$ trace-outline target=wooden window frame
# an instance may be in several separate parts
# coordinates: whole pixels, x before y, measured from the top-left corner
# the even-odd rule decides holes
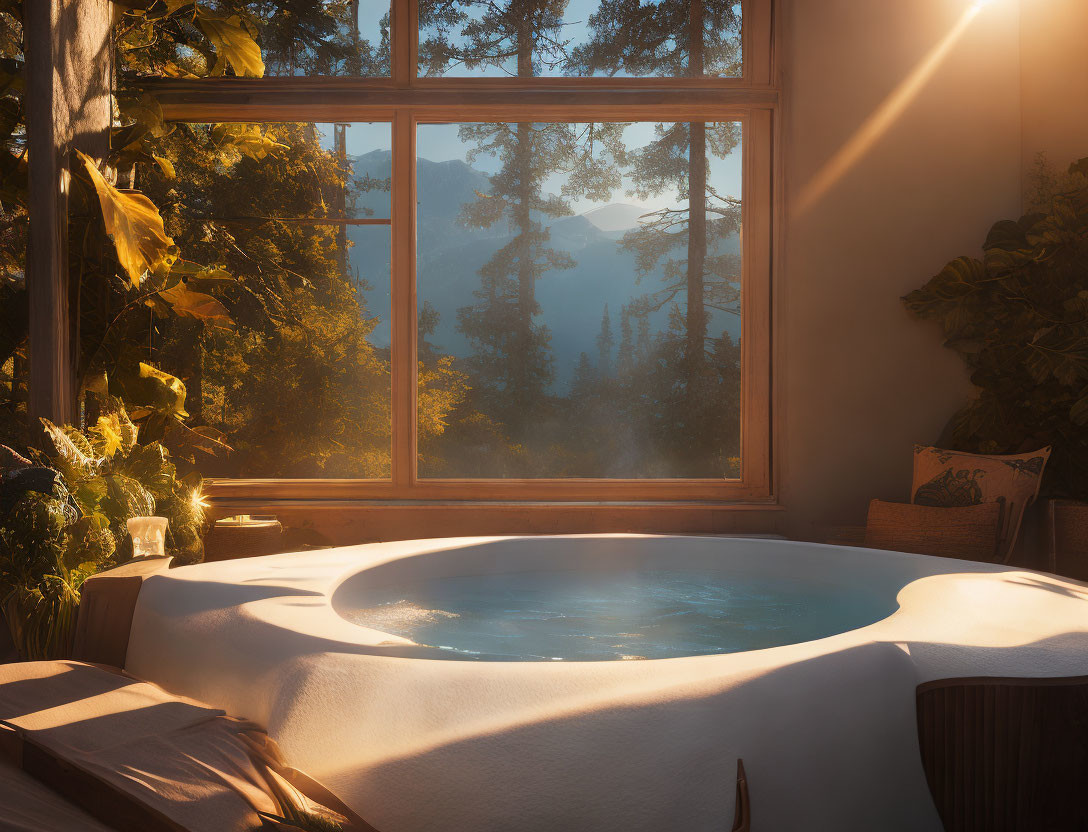
[[[773,0],[745,0],[743,15],[743,76],[734,78],[419,78],[416,71],[418,31],[415,0],[393,0],[391,12],[392,74],[388,78],[297,77],[178,79],[146,79],[141,85],[159,98],[166,120],[196,122],[390,122],[392,131],[394,188],[391,203],[391,365],[392,477],[388,479],[215,479],[205,485],[210,498],[229,501],[314,500],[625,502],[672,501],[720,503],[771,503],[774,499],[771,458],[771,303],[774,170],[779,92],[774,83]],[[417,335],[415,268],[416,210],[415,127],[428,123],[525,120],[572,122],[603,121],[735,121],[743,124],[741,369],[741,476],[737,479],[615,479],[593,478],[531,479],[438,479],[417,477],[416,421]],[[692,0],[694,15],[701,0]]]

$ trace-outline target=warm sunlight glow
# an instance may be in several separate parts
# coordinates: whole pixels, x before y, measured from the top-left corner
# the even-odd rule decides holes
[[[204,493],[202,485],[195,488],[192,493],[190,498],[193,508],[197,511],[202,513],[206,511],[211,507]]]
[[[944,38],[935,45],[903,81],[897,86],[853,135],[801,190],[795,209],[798,214],[805,212],[817,202],[868,152],[898,118],[926,84],[984,6],[993,0],[976,0],[965,12]]]

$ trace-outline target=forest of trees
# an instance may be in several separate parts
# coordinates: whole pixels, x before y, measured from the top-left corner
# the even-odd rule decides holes
[[[482,269],[475,303],[458,311],[460,327],[476,348],[466,364],[472,388],[461,408],[485,415],[489,435],[480,433],[481,419],[453,418],[431,466],[424,458],[420,473],[436,476],[503,476],[718,477],[739,475],[740,350],[727,333],[708,338],[708,308],[739,313],[740,256],[722,251],[718,243],[739,232],[740,202],[707,186],[708,154],[724,159],[740,144],[738,124],[659,124],[651,144],[630,153],[623,143],[622,125],[603,123],[585,125],[524,123],[462,125],[459,139],[470,146],[469,161],[488,153],[502,162],[489,191],[463,210],[466,225],[487,226],[505,220],[515,235]],[[435,19],[420,16],[429,36],[421,39],[421,65],[430,75],[450,66],[497,69],[530,78],[564,66],[571,74],[704,75],[708,66],[724,75],[740,61],[739,46],[728,34],[740,30],[735,3],[708,3],[703,25],[692,25],[687,3],[606,2],[589,18],[588,39],[574,46],[564,34],[564,0],[493,3],[467,1],[436,5]],[[585,356],[567,397],[549,393],[552,376],[548,329],[537,321],[536,283],[547,271],[570,268],[573,263],[550,247],[546,219],[570,214],[569,199],[585,195],[602,201],[621,188],[624,173],[640,198],[672,191],[686,198],[686,207],[657,210],[621,242],[636,253],[640,272],[663,265],[666,281],[620,311],[623,334],[613,368],[611,324],[605,309],[596,367]],[[649,336],[644,330],[648,313],[663,308],[670,310],[669,330]],[[543,182],[560,171],[567,182],[559,195],[544,193]],[[636,349],[631,330],[644,333]]]
[[[159,1],[133,4],[117,21],[118,121],[112,159],[120,184],[137,189],[159,210],[172,251],[138,287],[115,277],[91,280],[109,243],[92,229],[93,203],[77,204],[74,251],[80,272],[79,389],[96,390],[100,378],[144,419],[143,426],[209,476],[382,478],[390,475],[390,354],[372,334],[388,309],[367,308],[367,281],[388,281],[385,264],[350,246],[339,219],[354,217],[353,199],[391,184],[356,174],[328,124],[166,124],[153,99],[126,91],[125,79],[142,75],[389,74],[388,13],[360,28],[357,0],[222,0],[191,7]],[[472,300],[453,312],[472,353],[455,357],[432,338],[441,311],[424,303],[419,314],[419,466],[422,477],[729,477],[739,475],[740,344],[726,332],[708,329],[712,311],[740,314],[740,261],[735,242],[740,230],[740,203],[708,182],[708,161],[736,153],[741,137],[737,123],[661,123],[644,147],[625,147],[622,124],[500,123],[461,124],[459,137],[469,157],[495,160],[487,189],[461,207],[464,228],[508,228],[506,241],[482,267]],[[454,0],[440,3],[420,2],[421,74],[443,74],[451,66],[521,75],[736,75],[740,63],[738,4],[705,1],[702,25],[691,25],[687,3],[604,0],[571,38],[565,0]],[[577,200],[603,202],[626,191],[641,199],[677,194],[679,205],[651,212],[615,245],[634,256],[645,290],[620,309],[602,308],[596,355],[583,354],[570,385],[556,385],[551,332],[541,319],[536,285],[575,265],[570,254],[551,245],[549,222],[570,215]],[[2,100],[11,128],[5,136],[0,197],[0,313],[7,322],[1,344],[3,431],[11,437],[25,420],[26,298],[22,267],[25,213],[16,184],[25,162],[18,91],[9,89]],[[0,46],[5,60],[21,59],[17,26],[10,25]],[[554,194],[546,184],[558,175],[565,184]],[[654,315],[669,321],[664,330],[650,327]]]

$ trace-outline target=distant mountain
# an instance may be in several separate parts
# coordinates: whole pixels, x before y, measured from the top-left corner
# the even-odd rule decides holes
[[[606,232],[626,231],[638,226],[640,217],[650,212],[649,208],[626,203],[614,203],[586,212],[583,216],[599,229]]]
[[[573,250],[582,248],[608,239],[595,224],[590,221],[584,214],[570,217],[564,217],[552,222],[548,227],[552,248]]]
[[[505,222],[486,229],[468,229],[458,222],[462,206],[475,200],[477,194],[490,192],[490,182],[487,175],[474,169],[461,160],[435,162],[419,157],[417,165],[418,234],[421,245],[432,247],[445,245],[455,241],[463,241],[465,235],[486,238],[506,236],[510,232]],[[355,183],[383,183],[391,177],[392,153],[387,150],[377,150],[351,159]],[[390,209],[389,191],[379,189],[357,190],[355,196],[356,214],[366,216],[368,210],[376,217],[388,217]]]
[[[582,351],[597,359],[596,341],[604,308],[608,305],[614,337],[618,343],[621,308],[635,298],[660,288],[664,276],[659,272],[638,276],[634,253],[620,248],[619,241],[625,231],[635,227],[647,208],[625,203],[613,203],[582,214],[560,218],[533,216],[549,229],[549,247],[571,255],[574,267],[549,271],[536,282],[536,298],[542,311],[539,320],[551,330],[557,393],[565,390]],[[457,328],[457,309],[473,304],[480,285],[480,270],[513,235],[505,220],[487,228],[468,228],[461,222],[462,208],[490,191],[489,176],[458,160],[439,162],[417,159],[417,188],[418,206],[417,291],[420,303],[429,302],[441,315],[431,340],[442,349],[462,358],[470,353],[470,345]],[[370,312],[382,320],[370,337],[380,347],[389,344],[389,280],[390,242],[388,230],[381,226],[351,226],[351,265],[370,286],[363,292]],[[389,217],[389,193],[379,187],[391,174],[391,152],[375,151],[352,159],[355,181],[373,187],[355,192],[356,213],[363,217],[367,208],[377,217]],[[734,315],[711,313],[711,334],[727,330],[736,338],[740,326]],[[659,332],[668,326],[668,311],[662,310],[650,317],[651,328]],[[738,251],[738,240],[725,241],[723,250]]]

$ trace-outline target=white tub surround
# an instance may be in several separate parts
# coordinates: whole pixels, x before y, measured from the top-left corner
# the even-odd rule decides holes
[[[719,831],[732,819],[737,757],[746,761],[756,831],[940,830],[920,763],[915,712],[915,686],[937,678],[975,676],[1050,677],[1088,675],[1088,586],[1009,567],[879,551],[757,539],[597,535],[537,538],[476,538],[395,542],[184,567],[147,579],[137,603],[126,668],[137,676],[265,725],[293,764],[321,780],[382,832],[555,832]],[[849,585],[898,598],[899,610],[877,623],[820,640],[749,652],[644,661],[578,662],[434,661],[410,641],[351,624],[338,613],[355,582],[396,583],[424,578],[510,571],[577,569],[591,562],[595,567],[707,568]]]

